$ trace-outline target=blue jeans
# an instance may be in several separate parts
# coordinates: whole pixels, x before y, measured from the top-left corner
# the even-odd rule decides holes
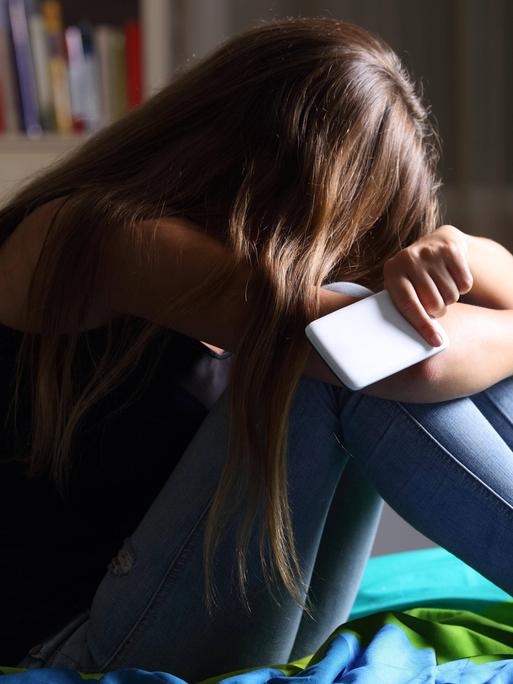
[[[295,539],[314,616],[305,614],[278,585],[271,596],[260,571],[257,538],[253,537],[249,549],[248,597],[252,612],[248,612],[237,596],[232,573],[236,526],[222,531],[214,576],[220,596],[220,608],[209,617],[203,602],[202,541],[206,513],[220,473],[227,446],[229,419],[226,391],[211,410],[144,518],[109,566],[90,607],[46,641],[34,647],[18,665],[25,667],[66,667],[88,673],[131,667],[168,671],[191,682],[240,668],[286,662],[311,653],[349,615],[375,536],[384,500],[423,534],[453,553],[512,595],[513,586],[513,376],[473,396],[434,404],[402,403],[373,397],[304,377],[298,385],[290,415],[288,455],[289,492]],[[332,287],[355,293],[354,285],[343,283]]]

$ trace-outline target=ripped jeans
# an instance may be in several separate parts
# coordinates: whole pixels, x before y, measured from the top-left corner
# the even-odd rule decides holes
[[[249,545],[247,593],[251,611],[247,611],[236,593],[233,566],[236,527],[222,530],[214,573],[220,605],[209,617],[203,599],[202,541],[206,515],[227,450],[229,418],[226,391],[216,403],[137,528],[109,566],[89,608],[43,643],[36,645],[18,665],[26,668],[63,667],[90,673],[132,667],[170,672],[191,682],[238,669],[287,662],[314,652],[336,627],[347,619],[372,547],[384,500],[416,529],[463,560],[507,592],[513,594],[513,376],[469,397],[432,404],[403,403],[373,397],[304,377],[298,385],[290,414],[288,452],[289,495],[295,541],[312,609],[311,618],[277,584],[270,595],[260,569],[257,538],[253,536]],[[360,297],[371,291],[348,282],[328,286]]]

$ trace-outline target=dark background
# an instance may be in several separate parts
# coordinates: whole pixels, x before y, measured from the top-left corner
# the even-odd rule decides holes
[[[271,3],[262,0],[214,2],[210,3],[199,0],[177,0],[182,12],[182,23],[176,27],[177,63],[201,57],[226,37],[250,28],[261,20],[291,16],[331,16],[359,24],[383,37],[400,56],[422,88],[425,101],[430,105],[442,142],[441,174],[444,185],[442,193],[445,220],[468,233],[491,237],[513,250],[513,46],[513,0],[283,0]],[[415,530],[386,504],[372,552],[375,555],[436,545]]]
[[[492,237],[513,249],[513,95],[513,47],[510,37],[513,31],[513,0],[167,0],[175,28],[171,49],[173,68],[205,55],[228,37],[250,28],[261,21],[290,16],[329,16],[357,23],[380,35],[396,50],[421,88],[442,140],[442,156],[440,168],[444,184],[442,197],[445,221],[456,225],[465,232]],[[138,16],[138,0],[106,0],[102,3],[74,0],[63,3],[63,17],[66,25],[88,17],[95,22],[118,22],[120,17]],[[156,8],[166,0],[154,0]]]
[[[470,233],[492,237],[513,249],[513,88],[513,48],[511,37],[513,30],[513,0],[339,0],[224,1],[177,0],[184,24],[176,26],[177,63],[201,57],[230,35],[246,30],[262,20],[290,16],[332,16],[357,23],[380,35],[395,49],[422,88],[425,101],[429,104],[441,138],[443,151],[440,168],[444,184],[443,197],[445,220]]]

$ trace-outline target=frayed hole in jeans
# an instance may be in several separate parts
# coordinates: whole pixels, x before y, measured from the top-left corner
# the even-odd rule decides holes
[[[132,569],[136,560],[135,551],[128,537],[124,542],[118,553],[112,558],[107,567],[112,574],[120,576],[128,574]]]

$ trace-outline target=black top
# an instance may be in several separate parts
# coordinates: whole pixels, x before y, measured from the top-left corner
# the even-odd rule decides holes
[[[228,384],[232,353],[217,354],[198,341],[170,330],[163,330],[148,345],[132,372],[85,416],[72,450],[75,467],[68,499],[60,497],[49,476],[27,477],[24,463],[12,459],[27,448],[30,420],[28,393],[23,389],[22,413],[18,417],[17,440],[10,424],[3,426],[13,390],[15,360],[22,332],[0,325],[0,450],[0,665],[14,665],[36,644],[42,641],[89,605],[111,559],[118,551],[125,537],[131,535],[174,467],[213,403]],[[86,369],[91,349],[100,351],[106,340],[107,325],[80,333],[77,355],[86,362],[79,367]],[[129,405],[119,410],[127,397],[150,376],[150,381]],[[113,326],[114,333],[120,329],[125,319],[118,319]]]

